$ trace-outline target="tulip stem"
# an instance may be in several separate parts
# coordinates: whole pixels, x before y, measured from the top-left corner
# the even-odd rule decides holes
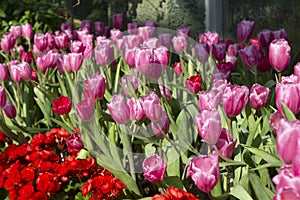
[[[198,155],[199,151],[198,153],[195,149],[193,149],[190,147],[187,148],[187,147],[175,142],[171,139],[169,137],[167,134],[164,134],[164,136],[168,142],[172,143],[171,144],[180,148],[188,150],[192,152],[196,155]]]
[[[282,75],[281,72],[279,72],[277,73],[278,77],[278,83],[282,82],[281,81],[281,79]]]
[[[12,132],[10,128],[5,124],[4,120],[3,116],[2,118],[3,120],[0,120],[0,128],[7,137],[13,140],[14,140],[20,144],[23,143],[27,143],[26,139],[25,138],[21,136],[21,137]]]
[[[213,147],[216,152],[221,159],[229,163],[235,163],[245,166],[243,165],[248,165],[246,163],[233,160],[230,159],[222,155],[222,154],[219,150],[216,145],[213,145]]]
[[[228,128],[229,133],[230,131],[231,137],[233,137],[232,128],[232,120],[230,118],[226,116],[226,120]]]

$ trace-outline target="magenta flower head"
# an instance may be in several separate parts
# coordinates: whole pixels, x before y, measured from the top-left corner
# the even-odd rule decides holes
[[[108,44],[107,44],[99,47],[95,48],[95,58],[97,63],[101,66],[105,66],[111,63],[114,59],[114,49],[112,45]]]
[[[176,36],[179,36],[190,37],[190,33],[191,31],[189,27],[183,26],[179,26],[181,27],[177,28],[176,32]]]
[[[181,62],[175,62],[174,65],[174,70],[177,75],[183,74],[182,73],[183,71]]]
[[[294,67],[294,76],[295,74],[298,78],[299,81],[300,79],[300,62],[297,62],[295,66]],[[0,73],[1,75],[1,71]]]
[[[152,121],[154,121],[159,119],[163,111],[161,106],[160,101],[158,97],[155,92],[150,92],[148,95],[143,97],[143,101],[142,104],[144,112],[147,118],[151,120]]]
[[[130,119],[133,120],[139,120],[143,119],[144,115],[144,111],[142,105],[142,99],[139,99],[131,98],[128,103],[128,104],[130,111]]]
[[[117,39],[122,39],[123,35],[123,33],[118,29],[111,29],[110,32],[110,37],[114,44]]]
[[[277,151],[279,156],[286,164],[290,164],[292,163],[294,159],[299,159],[298,156],[300,154],[296,154],[299,152],[300,144],[299,142],[300,138],[300,123],[298,120],[294,120],[289,122],[285,119],[281,119],[279,123],[279,126],[276,131],[276,143]]]
[[[10,29],[10,33],[11,31],[12,35],[15,39],[19,39],[21,37],[22,33],[22,26],[11,26]]]
[[[267,55],[265,56],[261,56],[258,64],[257,69],[259,72],[266,72],[272,69],[272,67],[269,61],[269,56]]]
[[[273,32],[272,31],[268,29],[264,29],[264,30],[258,33],[258,38],[259,44],[263,47],[268,47],[271,42],[275,39],[274,36]]]
[[[120,29],[123,25],[124,22],[123,13],[115,13],[117,14],[113,14],[113,22],[114,26],[116,29]]]
[[[32,70],[30,66],[27,62],[21,62],[20,64],[12,62],[11,61],[10,68],[10,76],[13,81],[17,83],[18,83],[22,80],[31,80]]]
[[[142,43],[142,38],[141,40],[140,36],[136,35],[128,35],[123,37],[125,44],[126,48],[127,48],[131,49],[136,47],[140,47]]]
[[[250,92],[250,103],[251,107],[257,110],[265,106],[268,100],[270,91],[269,88],[259,85],[261,84],[256,83],[251,87]]]
[[[22,26],[22,34],[25,39],[30,39],[32,38],[34,33],[33,34],[33,29],[31,25],[32,24],[27,23],[23,25]]]
[[[281,105],[281,102],[285,104],[294,114],[297,114],[299,112],[300,108],[300,85],[298,82],[291,80],[291,82],[287,82],[279,83],[276,84],[276,97],[275,102],[278,109],[281,113],[283,115],[285,115],[283,109]]]
[[[85,31],[89,33],[93,32],[92,31],[92,20],[86,19],[84,20],[82,20],[81,23],[81,28],[80,29]]]
[[[156,22],[151,20],[147,20],[144,22],[144,26],[152,27],[156,27]]]
[[[212,50],[212,46],[213,44],[217,44],[219,41],[219,36],[217,32],[207,32],[203,34],[200,34],[198,35],[199,43],[202,43],[203,42],[208,44],[210,48],[210,50]]]
[[[68,34],[63,33],[59,33],[61,34],[55,36],[55,42],[56,46],[60,49],[66,49],[68,46],[69,39],[67,35]]]
[[[125,50],[124,57],[126,62],[130,67],[134,67],[135,65],[135,55],[137,48],[130,49],[126,48]]]
[[[3,108],[6,104],[6,94],[5,87],[4,89],[1,85],[0,87],[0,108]]]
[[[83,62],[83,55],[80,53],[69,53],[64,55],[63,56],[63,65],[66,71],[69,73],[73,72],[77,72],[81,67]]]
[[[137,35],[138,34],[138,30],[139,24],[136,22],[131,22],[133,23],[128,23],[127,26],[128,33],[131,35]]]
[[[199,96],[198,105],[200,111],[208,110],[210,111],[214,109],[217,109],[220,101],[221,99],[221,93],[215,88],[210,89],[212,90],[206,91],[201,91]]]
[[[249,68],[253,68],[257,66],[259,62],[259,53],[258,48],[254,45],[250,45],[240,50],[239,53],[240,56],[244,65]]]
[[[74,133],[69,137],[67,139],[66,144],[68,148],[69,149],[75,152],[79,152],[80,150],[84,148],[84,146],[83,142],[81,138],[78,134]]]
[[[14,105],[15,104],[13,104],[9,102],[7,102],[5,106],[4,105],[3,110],[6,116],[11,119],[15,118],[17,113],[16,114],[16,109]]]
[[[210,51],[209,46],[208,44],[203,42],[204,43],[199,43],[195,44],[194,49],[194,53],[197,59],[203,64],[207,62],[210,55]]]
[[[159,42],[158,38],[153,37],[151,38],[150,38],[144,41],[142,45],[144,49],[145,48],[152,48],[154,49],[159,47]]]
[[[196,126],[199,134],[204,141],[211,145],[216,144],[217,141],[221,133],[222,127],[222,125],[220,115],[217,109],[214,109],[210,111],[208,110],[203,110],[200,114],[196,116],[195,121]]]
[[[142,73],[143,74],[147,74],[147,73],[150,69],[152,61],[154,58],[153,54],[153,50],[148,48],[144,48],[142,49],[136,49],[135,54],[135,66],[138,72]]]
[[[2,81],[6,81],[8,77],[8,70],[6,65],[2,63],[0,63],[0,83]]]
[[[38,49],[38,50],[42,51],[46,49],[48,44],[48,39],[46,35],[42,33],[38,33],[34,35],[34,43]]]
[[[73,31],[73,26],[71,22],[67,21],[66,21],[62,23],[60,27],[62,32],[65,32],[67,30]]]
[[[73,40],[75,41],[71,41],[70,47],[70,51],[73,53],[80,53],[84,52],[85,48],[85,46],[82,42],[78,40]]]
[[[186,178],[187,178],[191,177],[192,179],[200,190],[207,193],[211,191],[214,188],[218,181],[220,176],[220,171],[218,163],[218,156],[214,154],[210,154],[212,155],[201,155],[197,157],[191,159],[189,165],[187,169]]]
[[[91,98],[88,98],[84,100],[78,103],[77,102],[76,109],[77,113],[80,119],[86,121],[90,120],[94,115],[94,113],[95,107],[94,109],[95,100]]]
[[[269,59],[270,63],[274,70],[275,70],[278,72],[284,71],[288,65],[290,61],[290,51],[291,49],[288,43],[285,39],[279,39],[277,40],[273,40],[269,46]]]
[[[186,50],[188,45],[187,40],[184,36],[174,36],[172,40],[174,50],[179,54],[183,51]]]
[[[237,36],[239,40],[239,41],[243,41],[244,42],[248,41],[253,33],[254,29],[254,21],[241,20],[243,21],[239,22],[237,29]]]
[[[159,155],[155,154],[153,154],[153,155],[145,159],[143,162],[142,168],[144,173],[144,177],[151,182],[156,182],[164,179],[166,168],[166,163]]]
[[[271,127],[271,128],[275,133],[276,131],[279,126],[280,120],[285,118],[284,115],[281,114],[281,112],[277,111],[273,113],[272,113],[269,119],[269,123]]]
[[[94,22],[94,24],[95,34],[98,35],[98,36],[103,34],[104,32],[104,23],[100,21],[98,21]]]
[[[57,36],[55,36],[49,32],[48,31],[45,35],[45,36],[47,39],[47,46],[46,51],[50,49],[52,49],[56,47],[56,43],[55,38]],[[67,36],[68,37],[65,33],[61,33]]]
[[[139,27],[138,30],[138,37],[139,35],[142,39],[144,41],[152,37],[155,31],[155,27],[145,26],[141,27]]]
[[[133,96],[134,93],[137,92],[139,84],[139,82],[135,74],[129,75],[127,74],[122,77],[120,81],[122,86],[122,90],[125,96],[129,97]]]
[[[293,167],[291,166],[285,165],[280,168],[280,173],[277,175],[272,179],[276,186],[276,193],[274,197],[273,196],[273,200],[295,200],[299,199],[300,194],[300,190],[299,186],[300,182],[300,177],[299,175],[294,173],[293,171]]]
[[[248,98],[249,90],[246,86],[232,85],[228,85],[225,89],[223,94],[222,97],[221,101],[225,112],[228,117],[234,117],[240,114],[242,110],[246,105],[248,101]]]
[[[160,45],[164,46],[168,48],[169,48],[172,43],[172,35],[168,33],[163,33],[159,35],[159,39]]]
[[[232,155],[234,151],[237,140],[233,141],[233,140],[229,131],[223,128],[221,132],[220,136],[217,141],[216,146],[217,148],[223,156],[227,158],[231,158]],[[217,154],[216,153],[214,149],[215,148],[211,148],[212,153],[215,154]]]
[[[151,127],[153,131],[156,136],[161,137],[166,134],[169,130],[170,125],[170,121],[168,116],[166,112],[164,111],[158,120],[154,121],[151,122]]]
[[[218,42],[220,43],[212,44],[212,53],[215,58],[219,61],[223,60],[225,58],[226,48],[226,43],[224,42]]]
[[[1,48],[3,52],[8,53],[14,46],[16,42],[16,40],[13,36],[12,33],[6,33],[2,35],[1,44]]]
[[[163,96],[169,101],[172,99],[172,95],[169,89],[161,84],[159,84],[160,94]]]
[[[84,83],[85,85],[85,89],[87,89],[89,93],[89,96],[95,99],[102,99],[104,95],[106,89],[106,85],[105,78],[98,73],[100,72],[97,72],[91,76],[89,76],[87,80],[86,79]]]
[[[130,112],[129,107],[125,99],[122,95],[118,94],[116,95],[114,95],[111,100],[111,103],[107,104],[107,107],[111,116],[116,123],[123,124],[127,123],[130,119]]]
[[[186,79],[185,81],[185,85],[187,89],[191,92],[195,94],[199,92],[201,90],[202,84],[202,79],[200,74],[198,74],[194,76],[190,76],[192,77]]]
[[[231,56],[237,56],[239,49],[239,44],[235,43],[236,44],[229,44],[227,51],[228,51],[228,55]]]

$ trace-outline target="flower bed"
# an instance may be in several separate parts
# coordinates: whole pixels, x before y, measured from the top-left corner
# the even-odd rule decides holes
[[[0,177],[1,197],[13,199],[206,199],[225,199],[230,197],[240,199],[299,199],[298,140],[300,123],[297,118],[300,106],[299,64],[292,60],[290,42],[284,29],[273,31],[265,29],[258,33],[257,39],[253,37],[254,21],[240,21],[237,30],[237,40],[221,40],[216,32],[199,33],[198,42],[191,38],[189,28],[183,26],[174,31],[158,28],[152,20],[139,27],[137,23],[129,23],[127,31],[122,32],[123,24],[122,15],[118,14],[113,17],[115,28],[110,30],[101,22],[83,21],[77,30],[68,22],[63,23],[60,30],[54,33],[34,33],[30,24],[11,27],[10,31],[2,36],[1,43],[0,92],[0,128],[1,154]]]

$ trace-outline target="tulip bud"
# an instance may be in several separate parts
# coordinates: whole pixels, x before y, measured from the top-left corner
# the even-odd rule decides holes
[[[264,107],[268,100],[270,91],[269,88],[262,86],[257,83],[256,83],[251,87],[250,92],[250,103],[251,107],[257,110],[263,107]]]
[[[291,49],[287,41],[283,39],[279,39],[277,40],[273,40],[269,46],[269,59],[270,63],[274,70],[275,70],[278,72],[284,71],[288,65],[290,61],[290,51]]]
[[[80,29],[85,31],[89,33],[93,32],[92,31],[92,20],[86,19],[84,20],[82,20],[81,23],[81,28]]]
[[[199,97],[198,106],[200,111],[208,110],[210,111],[218,108],[218,105],[221,99],[221,93],[215,88],[213,88],[209,91],[201,91]]]
[[[52,102],[52,109],[56,114],[61,115],[67,114],[71,111],[72,105],[69,97],[64,96],[60,96],[58,99],[54,99]]]
[[[116,123],[123,124],[127,123],[130,119],[130,112],[129,107],[125,99],[122,95],[118,94],[119,95],[114,95],[111,100],[111,103],[107,104],[107,107],[109,111],[111,116],[114,120]]]
[[[133,120],[139,120],[143,119],[144,115],[144,111],[142,105],[142,100],[140,99],[131,98],[128,103],[129,108],[130,112],[130,119]]]
[[[64,55],[63,56],[63,65],[67,72],[69,73],[73,72],[77,72],[81,67],[83,62],[83,55],[80,53],[69,53]]]
[[[300,62],[297,62],[295,66],[294,67],[294,76],[295,74],[298,78],[299,81],[300,79]],[[0,75],[1,73],[1,68],[0,70]],[[1,77],[0,79],[1,81]]]
[[[148,95],[143,97],[143,101],[142,103],[143,109],[145,113],[146,117],[152,121],[158,120],[160,117],[162,113],[162,107],[160,103],[160,101],[158,97],[155,92],[150,92]]]
[[[143,27],[139,27],[138,30],[138,37],[139,35],[142,39],[142,41],[144,41],[148,39],[153,36],[154,32],[155,32],[155,28],[154,27],[144,26]]]
[[[214,154],[210,154],[212,155],[201,155],[195,158],[192,158],[189,165],[187,169],[186,178],[187,178],[191,177],[192,179],[200,190],[207,193],[211,191],[217,183],[219,179],[220,175],[220,171],[218,163],[218,156]]]
[[[209,45],[206,43],[197,43],[196,45],[195,43],[194,49],[194,53],[197,59],[203,64],[207,62],[210,55]]]
[[[7,102],[5,106],[4,105],[3,110],[5,114],[8,118],[12,119],[16,117],[16,109],[14,105],[12,103],[8,102]]]
[[[273,32],[272,31],[268,29],[264,29],[264,30],[258,33],[258,38],[259,44],[263,47],[268,47],[271,42],[275,39],[274,36]]]
[[[256,46],[255,45],[251,45],[244,48],[239,51],[239,54],[242,60],[243,64],[247,67],[251,69],[252,68],[257,66],[259,62],[259,52]]]
[[[248,41],[253,33],[254,27],[254,21],[250,21],[242,20],[243,21],[239,22],[237,29],[237,36],[239,40],[244,42]]]
[[[6,81],[8,77],[8,73],[7,66],[4,64],[0,63],[0,83],[2,81]]]
[[[210,48],[211,51],[212,49],[212,45],[218,43],[219,41],[219,36],[217,32],[207,32],[203,34],[199,34],[198,36],[199,40],[199,43],[203,43],[203,42],[208,44]]]
[[[231,56],[237,56],[239,48],[239,44],[230,44],[228,47],[228,55]]]
[[[22,80],[30,80],[31,78],[32,69],[31,69],[30,65],[26,62],[21,62],[20,64],[11,62],[10,67],[10,76],[13,81],[17,83],[18,83]]]
[[[242,110],[246,105],[248,101],[248,99],[249,89],[245,86],[234,85],[230,85],[225,88],[221,101],[225,112],[228,117],[234,117],[240,114]]]
[[[77,40],[73,41],[72,41],[70,45],[71,54],[72,53],[80,53],[84,52],[85,48],[85,44],[84,46],[83,43],[81,41]]]
[[[114,59],[114,49],[112,45],[104,45],[100,47],[98,46],[95,50],[95,58],[97,62],[100,66],[105,66],[111,63]]]
[[[218,149],[223,156],[227,158],[231,158],[232,155],[234,151],[237,140],[233,141],[232,136],[231,138],[231,133],[227,130],[223,128],[219,137],[216,144],[217,149]],[[213,148],[211,148],[212,153],[215,154],[216,154],[215,149]]]
[[[38,50],[42,51],[46,49],[48,44],[48,40],[46,35],[41,33],[38,33],[34,35],[34,42],[35,44],[38,49]]]
[[[124,17],[123,19],[123,14],[121,13],[115,13],[117,14],[113,14],[113,22],[114,26],[116,29],[120,29],[123,25]]]
[[[94,113],[94,103],[95,103],[94,99],[90,98],[88,98],[84,100],[78,103],[77,102],[76,109],[77,113],[80,119],[86,121],[90,120],[93,117]]]
[[[31,24],[27,23],[27,24],[22,25],[22,34],[25,39],[31,39],[33,35],[33,30]]]
[[[87,80],[86,79],[84,83],[85,85],[85,90],[86,88],[89,93],[89,96],[93,98],[94,99],[102,99],[104,95],[106,88],[106,83],[104,77],[99,74],[99,72],[97,72],[91,76],[89,76]]]
[[[271,115],[269,119],[269,123],[271,127],[271,128],[275,133],[276,131],[279,126],[279,124],[280,120],[285,118],[284,115],[281,114],[281,112],[277,111],[272,114]]]
[[[3,108],[6,104],[6,94],[5,87],[4,89],[1,85],[0,87],[0,108]]]
[[[135,54],[135,66],[138,72],[145,74],[150,70],[151,60],[153,57],[153,53],[152,49],[151,49],[145,48],[147,49],[136,49]]]
[[[226,55],[225,58],[225,62],[227,63],[231,63],[233,70],[237,64],[237,57],[236,56],[232,56]]]
[[[10,28],[10,33],[11,31],[12,35],[15,39],[19,39],[21,37],[22,33],[22,26],[13,26],[13,24]]]
[[[120,39],[122,39],[123,35],[121,31],[118,29],[114,29],[110,30],[110,37],[113,42],[114,44],[115,42],[115,40]]]
[[[63,32],[67,30],[73,30],[73,26],[71,22],[67,21],[66,21],[62,23],[60,27],[61,28],[61,32],[62,30]]]
[[[124,75],[121,79],[122,90],[125,96],[130,97],[136,92],[137,92],[139,84],[139,82],[136,76],[136,75],[132,74],[134,75]]]
[[[192,76],[191,77],[186,79],[185,81],[185,85],[187,89],[191,92],[195,94],[199,92],[202,86],[202,79],[200,75],[201,74],[196,74],[198,75]]]
[[[160,94],[165,97],[166,97],[167,100],[170,101],[172,97],[170,96],[172,96],[170,90],[164,86],[160,84],[159,83]]]
[[[174,50],[179,54],[186,49],[187,49],[188,43],[187,44],[187,39],[185,37],[181,36],[177,36],[173,37],[172,41]]]
[[[56,45],[58,46],[59,44],[57,45],[55,39],[56,41],[55,37],[57,37],[58,36],[54,36],[50,33],[48,31],[45,35],[45,36],[47,39],[47,46],[46,50],[48,50],[52,49],[56,47]],[[67,41],[68,40],[68,36],[64,33],[61,33],[67,37]]]
[[[138,28],[139,24],[135,22],[131,22],[133,23],[128,23],[127,26],[128,33],[131,35],[137,35],[138,33]]]
[[[104,30],[104,23],[100,21],[96,21],[94,24],[95,34],[98,35],[98,36],[103,34]]]
[[[190,33],[191,31],[189,27],[181,26],[178,28],[177,28],[176,32],[176,36],[183,36],[187,38],[188,37],[190,37]]]
[[[135,48],[131,49],[125,49],[125,53],[124,55],[126,63],[131,67],[134,67],[135,65],[135,53],[137,49]]]
[[[226,48],[226,43],[222,42],[224,43],[219,42],[221,43],[213,44],[212,47],[212,53],[215,58],[219,61],[223,60],[225,58]]]
[[[67,139],[66,144],[68,148],[69,149],[75,152],[79,152],[84,146],[83,141],[82,141],[81,137],[74,133],[75,134],[73,134],[69,137]]]
[[[217,141],[221,133],[222,127],[222,125],[220,115],[217,109],[214,109],[210,111],[208,110],[203,110],[195,119],[195,123],[199,134],[204,141],[211,145],[216,144]]]
[[[167,33],[163,33],[159,35],[159,41],[161,45],[166,47],[169,48],[172,42],[172,38],[171,34]]]
[[[85,43],[85,48],[83,54],[83,58],[86,59],[90,59],[94,58],[94,48],[93,43],[89,44],[91,43],[87,43],[86,45]]]
[[[164,179],[166,167],[166,162],[159,156],[157,154],[153,154],[153,155],[145,159],[142,166],[144,174],[144,177],[151,182],[156,182]]]
[[[170,125],[170,121],[168,116],[166,112],[164,110],[161,115],[159,119],[155,121],[152,121],[151,123],[151,127],[153,131],[156,136],[161,137],[166,134],[169,130]]]
[[[16,40],[13,36],[12,33],[6,33],[2,35],[1,44],[1,48],[3,52],[8,53],[9,53],[9,52],[14,46],[16,42]]]
[[[68,36],[64,33],[60,33],[59,35],[55,36],[55,42],[56,46],[60,49],[66,49],[68,47],[68,43],[69,41]]]
[[[183,72],[181,62],[175,62],[174,65],[174,70],[177,75],[183,74],[181,73]]]
[[[288,36],[285,30],[284,29],[280,29],[276,31],[273,31],[274,37],[274,39],[283,39],[288,40]]]

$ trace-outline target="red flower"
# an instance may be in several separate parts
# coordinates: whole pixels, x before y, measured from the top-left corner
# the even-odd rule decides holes
[[[193,93],[195,93],[195,94],[200,91],[200,90],[202,86],[202,79],[200,75],[201,74],[196,74],[198,75],[192,76],[191,77],[186,79],[185,84],[187,89]]]
[[[21,172],[21,179],[26,182],[29,181],[27,182],[32,182],[35,178],[35,173],[33,168],[31,167],[25,167]]]
[[[151,198],[153,199],[151,200],[169,200],[171,199],[167,196],[163,194],[157,194]]]
[[[180,189],[174,187],[170,187],[166,190],[168,197],[169,195],[170,199],[175,200],[200,200],[197,198],[192,194]]]
[[[34,188],[31,184],[27,184],[23,186],[19,189],[19,194],[20,196],[29,198],[34,192]]]
[[[55,113],[59,115],[68,114],[70,112],[71,108],[71,102],[69,98],[69,97],[64,96],[60,96],[58,99],[54,99],[52,102],[53,104],[52,109]]]

